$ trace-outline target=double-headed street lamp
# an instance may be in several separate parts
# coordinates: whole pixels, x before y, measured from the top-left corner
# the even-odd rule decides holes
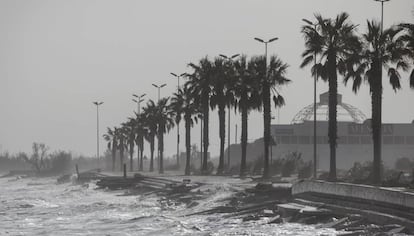
[[[103,104],[103,102],[98,102],[96,101],[92,103],[95,105],[96,105],[97,111],[97,153],[98,169],[99,167],[99,106]]]
[[[316,179],[317,177],[317,134],[316,132],[317,128],[316,124],[317,114],[316,95],[317,91],[316,92],[317,79],[317,75],[318,74],[314,73],[314,106],[313,104],[314,112],[313,110],[314,116],[313,129],[314,133],[313,146],[313,178]],[[318,24],[319,23],[313,23],[310,21],[306,19],[302,19],[302,21],[303,21],[310,25],[314,26],[315,31]],[[317,64],[316,53],[314,55],[314,66]]]
[[[157,85],[155,84],[151,84],[158,89],[158,102],[160,99],[160,89],[166,86],[166,84]]]
[[[264,84],[268,83],[267,61],[267,44],[271,42],[275,41],[279,38],[276,37],[274,38],[272,38],[267,41],[265,41],[259,38],[254,38],[255,40],[264,44],[265,46],[265,75]],[[265,146],[264,165],[264,170],[263,175],[265,178],[269,177],[269,148],[266,144],[266,142],[265,141]],[[270,140],[270,135],[265,129],[264,135],[264,139],[266,140]],[[264,122],[265,122],[264,126],[265,128],[268,124],[270,126],[271,119],[267,120],[268,119],[264,118]],[[264,103],[270,102],[270,100],[268,101],[264,101]],[[270,93],[270,91],[266,91],[266,93]],[[271,106],[269,106],[270,110],[271,108]],[[271,113],[271,110],[269,112]],[[268,86],[267,84],[266,87]]]
[[[268,40],[269,41],[265,41],[261,39],[256,37],[257,38],[253,38],[256,40],[260,42],[265,44],[265,54],[266,70],[266,78],[267,76],[267,44],[274,41],[278,40],[278,37],[273,38]]]
[[[133,98],[134,97],[137,99],[132,99],[132,102],[133,100],[136,104],[137,102],[137,114],[140,115],[140,103],[144,101],[143,97],[146,95],[145,93],[141,95],[133,94]]]
[[[230,170],[230,142],[231,144],[230,137],[230,108],[229,106],[228,117],[228,148],[227,152],[228,157],[227,166],[228,170]],[[219,54],[220,57],[222,57],[227,60],[233,63],[233,60],[239,56],[241,54],[235,54],[231,56],[230,57],[223,54]]]
[[[180,153],[179,149],[180,137],[179,129],[179,125],[177,122],[177,167],[179,167],[179,153]],[[171,72],[170,74],[177,78],[177,94],[180,88],[180,77],[182,77],[188,74],[184,73],[183,73],[179,75],[176,74]]]
[[[170,74],[177,78],[178,83],[177,84],[177,92],[179,90],[180,86],[180,78],[186,75],[187,75],[187,73],[183,73],[179,75],[176,74],[171,72]]]

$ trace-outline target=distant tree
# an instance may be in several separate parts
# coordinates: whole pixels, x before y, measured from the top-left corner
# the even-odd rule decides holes
[[[185,131],[186,156],[185,175],[190,175],[191,169],[191,128],[197,120],[197,116],[196,116],[199,112],[198,106],[194,103],[194,99],[191,94],[186,85],[184,85],[183,88],[179,89],[177,93],[175,93],[172,99],[172,104],[176,104],[173,106],[177,106],[179,103],[182,107],[179,109],[184,113]],[[195,151],[194,147],[192,151]]]
[[[205,174],[208,172],[208,158],[209,136],[209,121],[210,101],[210,97],[212,90],[213,64],[207,57],[200,60],[198,64],[199,65],[191,63],[188,65],[194,70],[193,73],[188,76],[189,81],[187,83],[196,104],[200,106],[202,112],[203,126],[203,145],[202,149],[203,154],[201,172]]]
[[[103,135],[105,141],[107,141],[107,147],[110,151],[111,149],[112,157],[112,171],[115,171],[116,152],[117,150],[117,128],[115,127],[112,129],[111,130],[108,126],[107,131],[107,133]]]
[[[144,125],[147,129],[147,131],[145,134],[145,138],[150,144],[150,165],[149,170],[151,173],[154,169],[154,154],[155,136],[157,133],[158,125],[156,120],[156,116],[157,108],[155,103],[153,100],[149,100],[146,105],[143,109],[143,114],[142,112]]]
[[[279,92],[279,89],[284,85],[288,84],[290,81],[286,76],[288,65],[276,56],[271,56],[268,64],[266,59],[263,55],[258,57],[253,57],[250,62],[251,66],[250,72],[254,79],[258,81],[258,86],[257,88],[261,96],[258,102],[263,107],[264,137],[264,153],[263,178],[270,178],[269,166],[270,164],[269,151],[271,132],[271,100],[273,100],[275,107],[282,107],[285,103],[284,99]]]
[[[156,108],[156,114],[155,119],[157,123],[158,127],[158,140],[159,162],[159,172],[160,174],[164,173],[163,165],[164,147],[164,134],[168,132],[174,125],[174,115],[172,110],[170,109],[169,104],[169,98],[163,98],[158,101]]]
[[[240,59],[234,62],[235,77],[232,81],[231,85],[228,85],[230,91],[235,99],[234,102],[235,107],[240,111],[241,115],[241,153],[240,176],[245,176],[246,172],[246,156],[247,152],[248,130],[248,116],[251,110],[255,109],[259,109],[261,104],[260,100],[259,81],[255,79],[254,74],[254,62],[248,62],[246,56],[242,55]]]
[[[49,148],[43,143],[38,143],[34,142],[32,146],[32,154],[29,158],[27,155],[23,155],[22,158],[24,158],[26,162],[30,164],[33,168],[35,168],[38,173],[46,168],[46,164],[47,152]]]

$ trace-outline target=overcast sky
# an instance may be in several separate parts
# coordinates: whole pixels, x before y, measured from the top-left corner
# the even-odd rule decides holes
[[[256,37],[268,38],[279,37],[278,41],[269,45],[269,53],[278,55],[289,65],[288,76],[293,82],[281,91],[286,100],[286,106],[280,110],[280,123],[288,123],[299,110],[313,101],[313,82],[308,68],[300,69],[301,53],[304,49],[304,41],[300,32],[303,17],[312,20],[315,12],[327,17],[333,17],[344,10],[350,14],[352,22],[359,25],[359,31],[364,33],[367,18],[380,20],[381,6],[373,0],[242,0],[152,0],[142,1],[112,0],[48,0],[25,1],[19,0],[0,0],[0,152],[30,151],[32,142],[44,142],[52,149],[70,150],[77,154],[95,156],[96,148],[96,109],[92,102],[96,100],[105,101],[100,110],[101,135],[107,126],[113,127],[127,120],[137,105],[131,101],[133,93],[146,93],[148,99],[157,99],[157,92],[151,83],[168,83],[161,91],[161,96],[170,96],[176,89],[176,80],[169,74],[188,72],[187,64],[208,55],[211,59],[219,54],[245,53],[249,56],[262,54],[265,47],[252,39]],[[408,88],[408,74],[403,74],[402,85],[404,89],[395,94],[384,77],[383,122],[408,123],[414,119],[414,91]],[[384,5],[384,27],[401,22],[413,22],[413,0],[392,0]],[[343,101],[358,107],[370,118],[370,101],[368,86],[364,86],[356,97],[349,86],[345,87],[341,84],[339,90],[344,96]],[[258,113],[252,113],[249,122],[249,141],[258,138],[263,134],[262,116]],[[219,148],[217,113],[211,112],[210,151],[217,156]],[[166,155],[175,154],[175,129],[166,137]],[[232,142],[234,142],[234,125],[239,124],[240,135],[240,117],[232,114]],[[192,131],[193,143],[199,143],[199,125]],[[318,82],[318,92],[327,91],[327,84]],[[101,153],[107,145],[101,140]],[[183,134],[180,148],[184,151]],[[181,131],[184,135],[183,125]]]

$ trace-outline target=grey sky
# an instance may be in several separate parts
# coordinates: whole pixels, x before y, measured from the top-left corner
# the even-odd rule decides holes
[[[332,17],[343,11],[349,12],[353,23],[360,24],[359,31],[364,32],[367,19],[380,19],[380,4],[370,0],[225,0],[182,0],[114,1],[100,0],[44,1],[0,0],[0,151],[30,151],[32,141],[44,142],[53,149],[69,150],[87,155],[94,155],[96,148],[96,111],[92,101],[101,100],[105,102],[101,107],[101,135],[107,126],[117,125],[126,120],[137,106],[131,101],[132,93],[147,93],[147,98],[156,99],[157,92],[150,83],[168,83],[162,91],[162,96],[169,96],[176,88],[176,81],[169,72],[180,73],[188,71],[187,64],[208,55],[212,57],[222,54],[244,53],[250,56],[264,53],[264,47],[252,37],[268,38],[278,36],[279,40],[269,46],[269,54],[277,53],[289,65],[288,76],[293,82],[282,91],[288,105],[280,111],[281,123],[288,123],[299,110],[312,102],[313,92],[309,69],[299,69],[300,55],[304,48],[300,29],[302,18],[313,19],[313,14],[318,12],[327,17]],[[384,122],[406,123],[414,120],[414,109],[407,105],[414,101],[414,91],[408,88],[407,74],[403,74],[402,90],[395,94],[385,80],[383,115]],[[413,0],[393,0],[385,4],[385,27],[394,23],[413,22]],[[357,97],[352,93],[350,87],[340,86],[339,92],[344,94],[344,101],[359,108],[370,117],[370,100],[367,86],[363,87]],[[249,122],[249,140],[262,136],[262,116],[258,113],[252,113]],[[213,111],[211,126],[211,150],[213,155],[217,155],[219,148],[217,113]],[[167,136],[166,149],[167,156],[175,152],[175,130]],[[232,142],[234,142],[234,124],[240,124],[240,117],[232,114]],[[199,143],[199,126],[192,133],[194,143]],[[321,81],[318,85],[318,92],[325,92],[328,86]],[[106,145],[101,141],[101,153]]]

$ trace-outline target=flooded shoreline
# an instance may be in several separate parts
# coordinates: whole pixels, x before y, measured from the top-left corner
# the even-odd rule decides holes
[[[77,185],[70,183],[57,185],[55,178],[26,178],[22,179],[10,178],[1,178],[0,183],[1,202],[0,213],[5,220],[0,221],[0,235],[56,235],[60,234],[69,235],[335,235],[339,233],[333,229],[318,229],[316,225],[304,225],[295,223],[273,224],[267,224],[265,218],[255,221],[244,221],[240,218],[224,218],[222,214],[196,215],[188,216],[192,213],[209,209],[213,206],[218,206],[222,204],[222,200],[232,195],[232,190],[224,184],[196,206],[189,208],[184,204],[175,204],[164,201],[158,196],[154,194],[145,196],[135,195],[123,196],[125,191],[116,191],[96,190],[96,185],[92,183],[83,185]]]

